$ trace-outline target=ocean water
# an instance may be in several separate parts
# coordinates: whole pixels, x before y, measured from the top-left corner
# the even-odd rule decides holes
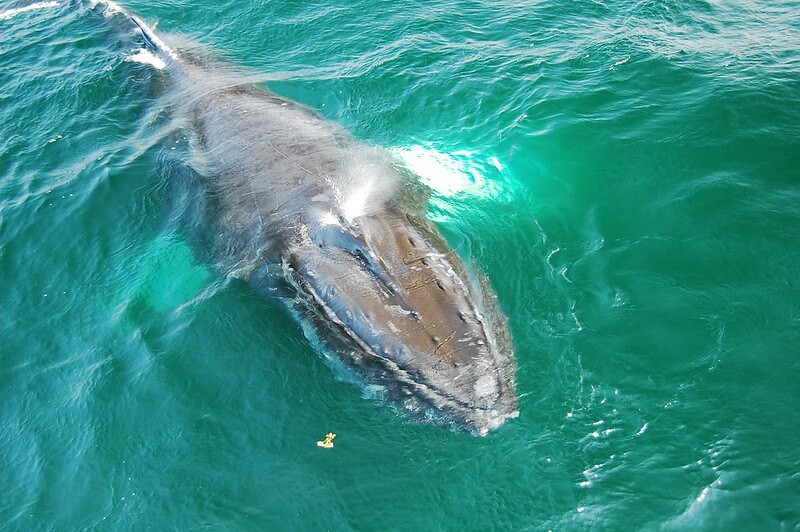
[[[392,152],[433,189],[427,211],[456,250],[488,276],[508,317],[516,351],[520,416],[484,438],[425,424],[382,403],[331,369],[280,305],[221,275],[191,240],[196,204],[186,185],[186,135],[164,98],[165,74],[137,55],[142,42],[126,20],[77,1],[1,1],[0,15],[0,528],[11,530],[454,529],[797,529],[800,522],[800,6],[789,0],[462,1],[306,2],[177,0],[124,2],[176,47],[256,73],[269,89],[312,107],[362,140]],[[334,449],[319,449],[314,443],[330,431],[337,433]]]

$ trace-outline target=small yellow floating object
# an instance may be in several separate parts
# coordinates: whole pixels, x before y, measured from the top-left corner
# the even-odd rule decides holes
[[[329,448],[333,448],[334,446],[333,441],[336,436],[336,433],[329,433],[325,435],[325,439],[321,441],[317,441],[316,443],[318,447]]]

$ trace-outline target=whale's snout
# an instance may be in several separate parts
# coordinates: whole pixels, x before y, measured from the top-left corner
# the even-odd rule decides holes
[[[499,316],[488,311],[483,299],[492,296],[468,282],[459,258],[451,251],[447,253],[434,243],[435,237],[398,211],[389,210],[375,216],[365,215],[351,223],[330,219],[325,223],[309,226],[288,258],[293,283],[309,298],[324,320],[356,346],[352,353],[342,353],[349,364],[357,366],[368,378],[404,395],[411,395],[456,421],[482,434],[501,425],[506,419],[518,415],[513,385],[514,369],[510,341],[498,337],[504,330]]]

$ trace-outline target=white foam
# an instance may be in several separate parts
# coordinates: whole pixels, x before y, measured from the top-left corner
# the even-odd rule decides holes
[[[0,21],[8,20],[21,13],[31,11],[56,7],[60,4],[56,1],[50,1],[48,2],[40,2],[21,7],[0,12]]]
[[[106,6],[106,9],[103,16],[110,16],[116,13],[120,13],[127,14],[127,11],[123,7],[116,3],[110,0],[90,0],[90,7],[94,8],[98,5],[102,4]]]
[[[339,221],[336,216],[332,213],[328,212],[320,217],[320,222],[324,225],[335,225],[339,226],[341,225]]]
[[[616,62],[609,68],[612,69],[612,70],[619,66],[620,66],[628,62],[630,58],[628,55],[627,57],[623,58],[623,59]]]
[[[140,49],[134,54],[126,56],[125,61],[152,65],[155,69],[163,70],[166,66],[166,62],[148,50],[144,49]]]

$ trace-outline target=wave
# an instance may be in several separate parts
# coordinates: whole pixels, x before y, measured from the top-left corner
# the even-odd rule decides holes
[[[40,2],[28,5],[23,7],[11,9],[0,12],[0,21],[9,20],[20,14],[25,12],[46,9],[59,6],[59,2],[55,1],[50,1],[46,2]]]

